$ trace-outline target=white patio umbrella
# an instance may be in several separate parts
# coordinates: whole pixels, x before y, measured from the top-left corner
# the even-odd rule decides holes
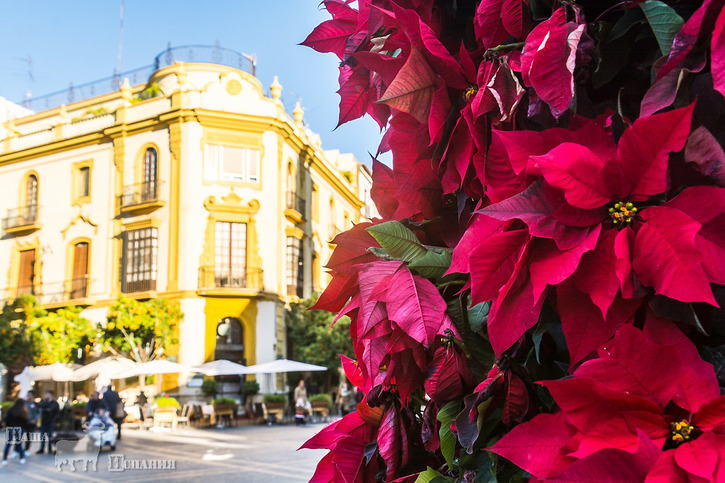
[[[34,381],[31,376],[30,371],[31,367],[26,366],[21,373],[14,376],[14,381],[20,383],[19,394],[19,398],[25,399],[29,391],[32,390],[32,386]]]
[[[281,359],[273,361],[259,364],[247,367],[248,373],[272,373],[295,372],[318,371],[327,371],[327,367],[284,359]]]
[[[117,373],[112,376],[115,379],[120,379],[142,375],[152,375],[191,372],[191,368],[188,366],[166,360],[154,360],[143,363],[139,363],[128,369]]]
[[[208,362],[199,366],[190,368],[194,371],[199,372],[207,376],[235,375],[248,374],[252,374],[246,366],[222,359]]]
[[[73,375],[75,370],[81,367],[79,364],[65,364],[57,362],[52,364],[32,367],[29,368],[29,374],[33,381],[48,381],[65,382],[73,380]]]
[[[98,391],[111,384],[111,379],[118,373],[133,368],[136,363],[129,359],[117,356],[111,356],[93,362],[74,371],[73,378],[74,381],[84,381],[96,377],[95,386]]]
[[[105,374],[111,377],[118,373],[128,370],[135,367],[136,363],[130,359],[117,356],[111,356],[93,362],[74,371],[73,376],[73,381],[81,381],[90,379]]]

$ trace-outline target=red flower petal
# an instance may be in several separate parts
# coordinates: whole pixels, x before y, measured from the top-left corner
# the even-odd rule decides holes
[[[633,268],[643,285],[654,287],[656,292],[684,302],[705,302],[717,306],[705,273],[701,265],[701,255],[695,246],[694,238],[702,225],[680,211],[662,206],[645,209],[641,215],[644,221],[637,232],[633,257]]]

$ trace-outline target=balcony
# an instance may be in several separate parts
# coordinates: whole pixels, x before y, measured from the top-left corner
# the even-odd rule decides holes
[[[51,307],[60,307],[68,305],[89,306],[94,302],[89,299],[90,287],[90,280],[86,277],[57,282],[46,283],[37,285],[28,285],[12,287],[5,290],[2,298],[6,301],[11,301],[23,295],[33,295],[38,303],[46,308]]]
[[[39,229],[42,227],[38,222],[38,205],[32,205],[8,210],[7,215],[2,221],[2,227],[5,232],[9,234],[13,234],[28,233]]]
[[[305,200],[297,195],[296,191],[286,191],[286,208],[284,212],[285,216],[291,221],[296,224],[301,223],[305,218]]]
[[[120,197],[120,208],[122,213],[129,213],[133,214],[146,213],[154,210],[166,204],[159,199],[159,188],[160,182],[156,179],[124,186],[123,194]]]
[[[218,269],[213,266],[205,266],[199,268],[199,282],[198,287],[201,295],[235,295],[242,291],[263,291],[263,269],[249,268],[238,273],[231,273],[228,268],[222,269]]]

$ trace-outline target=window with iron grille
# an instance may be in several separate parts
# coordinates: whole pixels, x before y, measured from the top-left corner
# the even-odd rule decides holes
[[[217,287],[236,287],[243,288],[247,286],[246,256],[246,247],[247,227],[246,223],[217,221],[215,225],[215,282]]]
[[[304,275],[302,267],[303,263],[303,254],[301,242],[298,238],[292,237],[287,237],[286,256],[286,273],[287,295],[295,295],[299,297],[303,297],[303,285]]]
[[[154,227],[127,230],[125,239],[123,292],[127,293],[152,290],[156,290],[156,285],[158,262],[158,229]]]

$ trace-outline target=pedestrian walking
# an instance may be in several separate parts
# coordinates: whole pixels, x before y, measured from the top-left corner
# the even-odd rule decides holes
[[[103,395],[102,399],[105,403],[109,416],[113,420],[117,427],[117,439],[121,439],[121,427],[126,415],[123,401],[118,393],[109,385]]]
[[[107,409],[106,402],[100,399],[100,395],[97,391],[92,393],[88,401],[86,407],[86,421],[90,421],[90,420],[94,415],[99,408]]]
[[[340,389],[338,392],[337,397],[336,403],[339,408],[341,416],[344,416],[350,412],[351,412],[353,407],[355,394],[352,390],[350,390],[346,382],[342,382]]]
[[[47,440],[48,452],[53,454],[53,445],[52,440],[56,423],[60,413],[60,407],[57,401],[55,400],[53,391],[49,390],[45,392],[45,393],[40,405],[41,411],[41,434],[40,449],[36,452],[42,455],[45,451],[45,443]]]
[[[7,459],[11,446],[15,446],[20,456],[19,464],[25,464],[25,451],[23,447],[22,441],[29,418],[25,401],[19,397],[8,411],[5,421],[6,427],[6,442],[3,454],[2,467],[7,465]]]
[[[26,396],[25,402],[28,413],[28,420],[25,431],[28,436],[36,431],[41,414],[40,404],[36,403],[36,393],[31,389]],[[31,437],[27,437],[24,446],[26,454],[30,454],[29,452]]]

